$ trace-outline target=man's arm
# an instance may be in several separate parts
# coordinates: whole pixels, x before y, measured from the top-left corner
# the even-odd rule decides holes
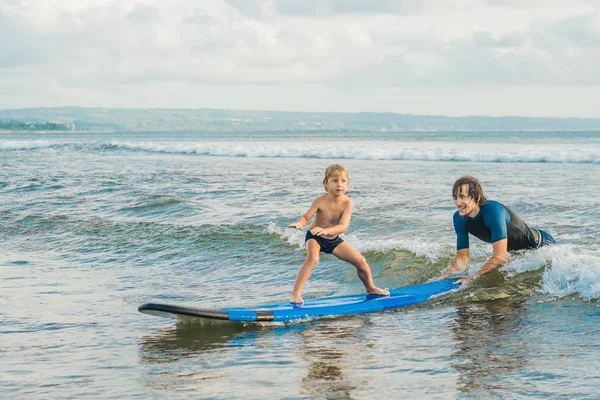
[[[493,243],[493,254],[479,270],[471,276],[457,280],[456,283],[468,284],[473,280],[498,268],[504,264],[508,258],[507,243],[507,239],[503,239],[497,241]]]
[[[457,251],[450,268],[437,279],[444,279],[446,278],[456,271],[468,265],[470,260],[469,251],[469,234],[465,225],[465,219],[461,218],[457,210],[453,216],[453,223],[456,234],[456,245]]]
[[[451,275],[451,274],[469,264],[470,259],[469,252],[469,248],[464,248],[457,251],[450,268],[446,272],[441,275],[439,279],[444,279]]]
[[[508,244],[507,225],[510,221],[510,215],[505,207],[496,202],[488,202],[482,217],[486,226],[490,229],[493,246],[493,254],[477,272],[470,276],[456,281],[464,284],[468,284],[473,280],[494,270],[503,265],[508,260],[508,252],[507,248]]]

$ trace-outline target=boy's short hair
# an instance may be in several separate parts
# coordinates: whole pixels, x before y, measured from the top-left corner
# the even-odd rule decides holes
[[[349,175],[347,169],[343,166],[339,164],[331,164],[326,168],[325,172],[325,176],[323,182],[324,186],[327,183],[329,179],[336,176],[341,174],[345,174],[349,182]]]
[[[453,186],[452,193],[453,198],[456,200],[461,191],[463,185],[468,185],[468,196],[474,199],[479,207],[483,206],[487,200],[484,194],[482,186],[478,179],[472,176],[464,176],[455,181]]]

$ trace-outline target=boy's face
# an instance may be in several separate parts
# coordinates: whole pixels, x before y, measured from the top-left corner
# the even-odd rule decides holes
[[[348,188],[348,179],[346,174],[340,173],[329,178],[325,184],[325,188],[328,193],[338,196],[345,194]]]

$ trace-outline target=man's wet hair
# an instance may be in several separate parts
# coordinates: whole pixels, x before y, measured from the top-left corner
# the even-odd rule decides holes
[[[481,207],[485,204],[486,200],[487,200],[484,194],[482,186],[478,179],[472,176],[463,176],[455,181],[452,191],[452,195],[455,201],[461,192],[463,185],[468,185],[467,193],[469,197],[473,198],[478,206]]]

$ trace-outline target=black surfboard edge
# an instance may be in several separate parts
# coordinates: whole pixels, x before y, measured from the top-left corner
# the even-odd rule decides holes
[[[155,303],[146,303],[138,306],[138,311],[145,314],[164,313],[172,315],[176,317],[181,316],[197,317],[216,320],[237,321],[236,319],[232,319],[227,311],[219,309],[206,309]],[[274,313],[270,310],[249,310],[256,314],[255,322],[266,322],[274,320]],[[246,322],[253,322],[251,321],[243,321]]]
[[[153,311],[171,314],[212,319],[221,320],[230,320],[229,315],[226,311],[217,309],[204,309],[170,305],[166,304],[150,303],[144,303],[137,308],[139,312],[147,314],[152,314]]]

